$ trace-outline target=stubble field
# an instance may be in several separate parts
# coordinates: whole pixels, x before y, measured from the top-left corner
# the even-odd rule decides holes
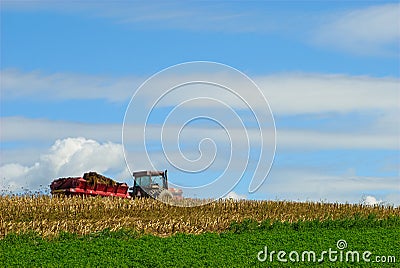
[[[342,261],[331,262],[327,256],[322,257],[318,254],[330,248],[336,249],[337,240],[346,240],[348,250],[370,251],[374,254],[370,257],[384,256],[387,267],[394,267],[400,260],[398,253],[400,237],[400,209],[391,207],[338,204],[284,202],[278,201],[244,201],[222,200],[201,206],[189,207],[180,207],[168,205],[152,199],[86,198],[79,197],[67,198],[54,198],[47,196],[30,196],[18,197],[2,196],[0,200],[0,262],[7,266],[116,266],[151,267],[229,267],[270,266],[274,267],[289,266],[312,266],[320,264],[333,267],[364,266],[377,267],[376,259],[346,262]],[[261,262],[257,257],[258,253],[264,250],[265,246],[274,251],[312,250],[316,252],[316,258],[302,261],[300,253],[299,260],[277,261],[276,255]],[[195,202],[192,200],[184,200],[178,202]]]

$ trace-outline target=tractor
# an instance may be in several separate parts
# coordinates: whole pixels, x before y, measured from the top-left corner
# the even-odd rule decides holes
[[[163,171],[143,171],[133,172],[134,179],[134,183],[133,187],[129,188],[131,197],[135,198],[142,197],[146,197],[144,198],[150,197],[161,200],[173,198],[173,194],[168,190],[167,170]]]

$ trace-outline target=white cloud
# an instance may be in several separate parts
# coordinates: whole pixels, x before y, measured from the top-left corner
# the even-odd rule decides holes
[[[17,163],[11,163],[0,166],[0,174],[8,191],[19,191],[23,187],[32,190],[39,188],[39,185],[48,186],[53,179],[58,177],[71,176],[81,176],[84,172],[91,171],[95,171],[101,173],[111,172],[117,176],[126,175],[126,169],[121,145],[109,142],[107,143],[99,143],[93,140],[82,138],[68,138],[56,141],[47,153],[40,155],[38,161],[31,165],[24,166]]]
[[[77,13],[81,15],[85,15],[91,18],[105,18],[119,24],[123,24],[147,29],[178,29],[200,31],[207,30],[229,32],[246,32],[261,31],[263,32],[275,30],[279,24],[273,21],[279,18],[272,11],[268,12],[268,16],[259,12],[257,6],[253,7],[247,4],[246,11],[243,10],[243,6],[237,7],[236,3],[225,2],[224,4],[213,2],[200,2],[192,1],[188,2],[182,1],[157,1],[157,3],[149,3],[137,1],[133,2],[103,2],[99,1],[83,2],[58,2],[56,1],[44,4],[36,1],[16,1],[12,2],[5,2],[3,7],[13,10],[50,10],[54,12],[69,13]]]
[[[398,41],[400,37],[399,19],[400,15],[400,7],[398,3],[374,4],[367,6],[346,8],[346,5],[329,10],[320,9],[316,10],[305,8],[299,9],[296,5],[280,8],[266,3],[262,5],[249,3],[244,6],[240,3],[232,2],[217,3],[213,2],[158,2],[150,5],[144,2],[95,2],[71,2],[57,1],[44,3],[36,1],[6,1],[2,7],[6,9],[27,11],[48,10],[55,12],[78,14],[90,18],[105,18],[119,24],[125,24],[137,29],[176,29],[193,31],[238,32],[276,33],[283,36],[296,37],[305,43],[311,40],[316,44],[330,48],[335,48],[355,54],[387,56],[398,56]],[[308,37],[304,41],[304,36]]]
[[[59,139],[64,139],[70,137],[83,137],[100,141],[106,141],[121,142],[122,124],[89,124],[65,121],[57,121],[45,119],[33,119],[22,117],[1,117],[0,121],[2,128],[0,135],[2,142],[15,141],[53,141]]]
[[[280,115],[292,115],[331,112],[343,113],[355,111],[370,111],[378,110],[391,111],[399,109],[400,90],[400,80],[396,78],[380,78],[364,76],[356,76],[325,74],[289,73],[254,77],[254,80],[269,102],[274,113]],[[38,72],[29,72],[25,73],[15,70],[2,70],[1,74],[2,100],[29,98],[33,100],[105,99],[111,101],[125,101],[129,100],[142,79],[131,77],[110,77],[88,76],[73,74],[45,74]],[[244,108],[243,102],[227,90],[223,90],[212,87],[205,88],[201,90],[192,87],[167,94],[165,98],[160,104],[173,106],[200,95],[211,97],[222,100],[234,108]],[[247,85],[242,84],[243,79],[239,77],[214,74],[209,74],[211,80],[224,81],[224,85],[233,89],[240,93],[245,91]],[[185,78],[165,77],[159,80],[155,86],[165,90],[169,89],[169,85],[176,86],[177,81],[187,80],[189,81],[198,80],[198,75],[194,73]],[[255,109],[263,108],[266,104],[255,95],[244,95],[244,99]],[[153,96],[160,91],[148,90],[143,96],[143,107],[138,107],[138,111],[152,104],[151,100],[156,99],[161,96]],[[196,106],[201,108],[203,104],[210,108],[211,102],[197,102]]]
[[[133,77],[117,77],[96,76],[62,73],[45,74],[39,71],[24,72],[14,69],[1,70],[1,80],[2,98],[7,99],[12,99],[25,98],[55,100],[82,99],[105,99],[111,101],[123,101],[128,99],[133,93],[141,81],[141,79]]]
[[[358,112],[365,111],[381,110],[385,111],[399,108],[400,93],[399,92],[400,80],[395,78],[379,78],[364,76],[332,75],[323,74],[280,74],[262,77],[256,77],[255,81],[263,91],[269,102],[274,113],[287,115],[310,114],[330,112],[344,113],[358,111]]]
[[[378,200],[373,196],[367,195],[369,196],[365,196],[363,200],[363,204],[368,205],[366,206],[371,206],[380,205],[382,202],[382,200]]]
[[[354,130],[350,130],[348,132],[338,131],[327,131],[321,130],[317,131],[299,130],[277,130],[277,145],[279,149],[291,150],[338,149],[379,149],[398,150],[400,147],[400,143],[398,133],[394,132],[388,133],[384,128],[379,131],[374,130],[370,132],[354,132]]]
[[[338,14],[329,21],[321,24],[315,34],[314,41],[319,44],[336,48],[358,54],[365,54],[398,56],[399,51],[398,48],[400,37],[400,4],[396,3],[372,6],[366,8],[351,10],[342,14]]]
[[[232,191],[228,193],[224,198],[224,199],[228,199],[239,200],[247,199],[247,196],[246,195],[242,195],[235,193],[237,192]]]
[[[320,194],[320,197],[323,197],[325,193],[335,194],[339,195],[343,193],[359,191],[362,192],[374,191],[391,190],[399,189],[398,178],[394,177],[382,177],[364,176],[327,174],[317,170],[312,170],[305,166],[301,169],[292,167],[290,168],[276,168],[271,171],[270,177],[264,187],[268,192],[285,193],[306,193],[311,192]]]
[[[354,76],[334,74],[288,73],[276,74],[252,77],[254,81],[258,86],[270,105],[273,113],[277,115],[288,115],[334,113],[343,113],[373,111],[379,110],[392,112],[399,109],[400,91],[400,79],[387,77],[383,78],[364,76]],[[201,101],[193,99],[198,98],[211,98],[222,101],[234,109],[248,109],[244,101],[255,111],[265,108],[265,101],[252,89],[250,84],[234,74],[209,74],[200,73],[187,76],[173,77],[171,76],[160,80],[156,85],[152,84],[154,90],[147,90],[140,95],[141,101],[149,107],[158,100],[157,106],[162,107],[175,106],[189,100],[192,108],[210,108],[221,107],[220,103],[207,100]],[[162,99],[157,100],[169,89],[185,81],[197,81],[195,80],[210,81],[223,85],[231,90],[218,87],[200,84],[177,88],[164,95]]]
[[[369,131],[361,131],[349,129],[345,132],[341,130],[316,130],[278,129],[276,136],[278,149],[290,149],[294,150],[315,149],[396,149],[400,148],[398,134],[395,127],[392,132],[385,125],[381,127],[376,127]],[[0,136],[2,142],[26,142],[49,141],[79,136],[104,142],[110,141],[112,142],[121,143],[121,139],[122,125],[116,124],[88,124],[40,119],[33,119],[21,117],[2,117],[1,120],[2,131]],[[199,135],[204,138],[212,138],[216,144],[224,143],[228,145],[227,137],[225,131],[219,129],[194,127],[187,129],[184,141],[189,142],[199,141]],[[124,140],[131,146],[143,145],[143,125],[129,125],[129,135]],[[246,149],[247,145],[242,140],[243,134],[243,130],[236,128],[229,128],[227,130],[234,144],[238,145],[237,149]],[[147,141],[161,142],[160,137],[158,134],[161,128],[156,126],[147,126]],[[255,145],[259,139],[259,132],[251,127],[246,130],[252,145]],[[169,125],[164,128],[164,133],[179,133],[181,125]],[[164,141],[170,144],[176,145],[177,137],[173,135],[166,135]],[[269,144],[272,140],[268,133],[264,133],[264,143]],[[197,145],[192,148],[198,148]]]

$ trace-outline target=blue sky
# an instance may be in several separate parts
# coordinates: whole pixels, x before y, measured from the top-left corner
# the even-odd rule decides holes
[[[79,176],[83,172],[93,169],[124,181],[127,176],[122,152],[121,129],[125,111],[132,94],[150,76],[169,66],[189,61],[212,61],[229,65],[243,72],[256,82],[267,99],[275,118],[277,145],[275,160],[269,176],[256,193],[249,193],[247,189],[251,175],[246,173],[244,178],[233,191],[239,195],[255,199],[325,200],[331,202],[358,202],[368,195],[387,203],[400,205],[399,166],[400,162],[399,127],[399,69],[400,9],[397,1],[306,1],[265,2],[261,1],[199,1],[162,3],[158,2],[53,2],[1,1],[1,16],[1,187],[18,191],[21,186],[32,188],[49,184],[53,178],[61,176]],[[192,125],[197,134],[212,135],[218,142],[218,127],[209,122]],[[158,109],[155,120],[163,123],[165,113],[174,108],[180,100],[171,96],[171,106]],[[188,154],[198,155],[198,144],[189,139],[185,148]],[[202,114],[218,110],[210,105],[190,108]],[[218,165],[203,173],[203,177],[221,173],[224,169]],[[226,144],[219,146],[221,164],[228,158]],[[173,169],[169,175],[179,181],[189,175]],[[253,148],[248,162],[251,168],[256,164],[257,149]],[[163,166],[163,162],[156,145],[153,149],[158,167]],[[139,109],[145,109],[150,92]],[[231,104],[242,116],[247,114]],[[107,153],[108,157],[98,157],[102,153]]]

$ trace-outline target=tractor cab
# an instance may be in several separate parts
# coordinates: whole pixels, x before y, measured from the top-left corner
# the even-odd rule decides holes
[[[172,197],[172,194],[168,190],[167,170],[163,171],[145,171],[133,172],[134,180],[134,186],[130,188],[131,192],[130,191],[131,196],[135,198],[140,197],[148,197],[157,198]]]

